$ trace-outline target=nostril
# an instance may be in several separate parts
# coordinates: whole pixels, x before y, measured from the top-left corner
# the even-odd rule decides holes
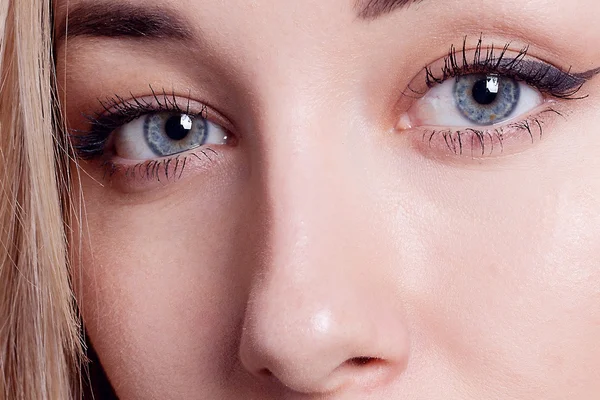
[[[262,369],[257,373],[261,376],[267,377],[268,378],[273,377],[273,374],[269,369],[265,368],[263,369]]]
[[[349,365],[357,367],[361,367],[374,364],[383,361],[377,358],[367,357],[356,357],[346,361]]]
[[[336,372],[338,388],[349,384],[366,389],[381,385],[388,382],[393,373],[392,363],[385,359],[373,357],[356,357],[348,359],[338,368]]]

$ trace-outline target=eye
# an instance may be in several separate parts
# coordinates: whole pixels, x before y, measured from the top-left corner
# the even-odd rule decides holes
[[[432,126],[430,127],[447,127],[480,128],[507,123],[511,120],[522,117],[544,103],[544,97],[538,90],[527,84],[499,74],[468,74],[449,79],[431,89],[411,107],[407,115],[411,127]]]
[[[452,45],[446,57],[438,59],[426,67],[408,86],[402,93],[399,108],[404,110],[396,124],[396,131],[405,133],[410,138],[414,138],[414,147],[426,156],[451,161],[446,155],[466,156],[475,159],[521,152],[536,141],[542,139],[553,118],[564,117],[560,110],[565,99],[573,100],[586,99],[586,95],[578,96],[585,83],[600,72],[596,70],[573,74],[570,69],[560,68],[551,63],[528,55],[529,45],[518,51],[512,49],[512,42],[500,47],[494,44],[484,45],[484,37],[480,36],[475,44],[465,36],[462,48]]]
[[[164,112],[146,114],[118,128],[113,134],[114,151],[116,156],[124,159],[135,160],[146,160],[170,156],[181,153],[209,144],[221,145],[227,143],[228,135],[226,130],[202,117],[183,113],[175,113]]]

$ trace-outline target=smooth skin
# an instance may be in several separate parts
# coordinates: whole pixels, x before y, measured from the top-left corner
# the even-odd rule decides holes
[[[457,157],[442,146],[425,146],[419,129],[394,129],[402,116],[417,100],[402,96],[427,66],[445,57],[451,44],[460,48],[466,35],[469,48],[483,35],[485,45],[513,43],[515,52],[529,44],[529,56],[577,73],[600,67],[600,4],[595,0],[428,0],[370,20],[359,18],[353,0],[227,0],[112,0],[117,3],[169,9],[193,28],[191,40],[78,36],[57,42],[58,78],[69,126],[82,131],[87,127],[82,115],[103,112],[98,99],[151,96],[150,88],[177,95],[192,106],[207,103],[216,116],[213,120],[233,133],[235,144],[212,146],[208,156],[192,157],[177,180],[109,177],[98,161],[82,161],[79,167],[84,216],[73,230],[75,289],[88,334],[119,399],[291,399],[547,399],[598,399],[600,387],[600,78],[590,80],[581,91],[588,98],[555,102],[561,114],[545,117],[543,138],[496,157]],[[84,0],[56,1],[57,20],[65,19],[65,9],[84,5]]]

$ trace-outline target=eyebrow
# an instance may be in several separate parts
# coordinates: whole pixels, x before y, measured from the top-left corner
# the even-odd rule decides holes
[[[84,2],[68,10],[67,14],[58,26],[55,35],[55,41],[81,36],[114,38],[119,37],[187,40],[192,37],[192,30],[187,22],[178,15],[169,9],[148,7],[112,1],[110,2]]]
[[[356,0],[356,7],[359,19],[373,20],[390,13],[398,9],[405,8],[413,4],[421,2],[423,0]]]
[[[170,39],[187,40],[192,37],[192,30],[181,17],[169,9],[148,7],[114,1],[104,2],[84,2],[68,10],[67,14],[57,26],[55,33],[55,40],[57,41],[80,36],[117,38],[121,37],[159,39]],[[407,7],[423,0],[356,0],[356,8],[360,19],[372,20],[401,8]]]

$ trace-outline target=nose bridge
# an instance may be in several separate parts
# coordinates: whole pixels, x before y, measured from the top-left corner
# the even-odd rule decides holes
[[[294,104],[278,104],[263,123],[261,136],[265,138],[263,168],[268,214],[268,241],[265,259],[254,279],[247,309],[240,351],[243,364],[254,374],[271,374],[290,389],[305,393],[330,391],[358,377],[363,383],[372,384],[401,366],[406,357],[407,337],[399,310],[384,299],[386,291],[377,290],[376,274],[368,275],[369,244],[361,242],[361,234],[372,227],[364,226],[357,217],[361,201],[360,187],[352,184],[353,167],[343,145],[344,137],[351,129],[338,121],[350,120],[335,116],[342,108],[306,107],[314,102],[294,96]],[[378,367],[368,366],[355,371],[357,360],[377,361]]]
[[[319,243],[313,243],[317,238],[312,234],[319,231],[321,241],[331,239],[331,235],[323,235],[335,227],[331,223],[334,218],[332,203],[337,201],[344,190],[337,170],[340,166],[330,161],[336,158],[337,149],[329,143],[330,138],[321,138],[321,143],[313,131],[327,129],[310,124],[308,118],[297,126],[280,133],[278,139],[272,141],[272,151],[268,161],[267,184],[273,221],[271,227],[274,232],[274,244],[277,249],[287,248],[295,251],[280,254],[291,256],[309,247],[316,251]],[[318,119],[311,116],[312,120]]]
[[[310,326],[315,336],[325,331],[324,327],[335,323],[334,304],[337,300],[334,295],[353,291],[346,285],[338,285],[338,291],[330,291],[331,285],[338,281],[343,268],[348,265],[350,253],[345,251],[348,237],[354,228],[353,216],[344,212],[352,188],[344,184],[344,162],[340,149],[336,146],[334,116],[324,114],[320,107],[308,107],[315,102],[297,97],[287,105],[279,103],[273,117],[263,126],[263,137],[268,137],[264,152],[266,156],[264,171],[269,225],[268,261],[263,268],[262,296],[267,303],[278,308],[290,307],[289,312],[275,311],[280,322],[289,317],[288,325]],[[271,298],[285,299],[285,303],[271,303]],[[346,268],[347,277],[352,272]]]
[[[349,184],[355,167],[347,162],[347,152],[341,144],[350,129],[339,122],[345,120],[334,114],[341,113],[340,108],[325,109],[309,99],[295,97],[293,103],[279,106],[275,115],[263,129],[264,136],[269,138],[265,146],[266,158],[264,172],[270,221],[270,251],[273,265],[284,268],[307,279],[311,273],[318,273],[321,279],[334,279],[339,273],[338,269],[348,262],[345,257],[356,257],[359,244],[354,240],[353,231],[366,227],[360,227],[356,217],[356,208],[360,202],[358,185]],[[328,265],[327,269],[313,270],[316,265]],[[354,253],[347,251],[350,246],[354,247]]]

